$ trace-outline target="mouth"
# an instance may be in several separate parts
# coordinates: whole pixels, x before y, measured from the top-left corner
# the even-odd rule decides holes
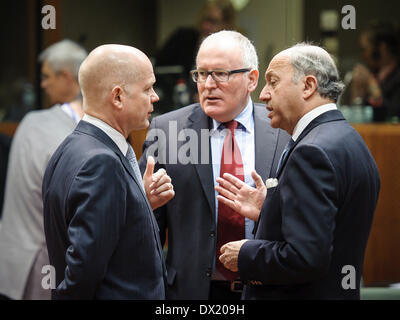
[[[212,102],[210,103],[215,102],[222,99],[219,98],[214,96],[208,96],[204,99],[208,102]]]
[[[269,105],[267,105],[266,108],[269,112],[268,114],[268,118],[270,118],[271,119],[273,115],[273,108]]]

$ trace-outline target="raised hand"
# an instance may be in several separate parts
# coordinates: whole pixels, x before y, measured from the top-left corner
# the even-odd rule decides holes
[[[215,187],[215,188],[218,193],[217,199],[237,212],[245,217],[255,221],[257,221],[264,201],[266,196],[267,190],[260,176],[253,170],[251,174],[257,188],[254,188],[246,184],[242,181],[229,173],[225,173],[222,178],[218,177],[216,180],[220,185]]]

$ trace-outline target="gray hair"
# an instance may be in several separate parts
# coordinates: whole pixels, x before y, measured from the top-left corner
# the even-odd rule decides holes
[[[249,39],[240,33],[235,31],[229,30],[224,30],[217,32],[210,35],[204,39],[200,47],[204,44],[211,41],[220,41],[228,39],[239,46],[242,50],[243,60],[243,67],[249,67],[253,69],[258,69],[258,59],[255,47]]]
[[[296,84],[303,76],[312,75],[316,77],[318,84],[317,90],[321,97],[328,98],[332,100],[336,103],[345,86],[340,79],[338,71],[334,61],[327,51],[322,48],[321,47],[305,43],[299,43],[283,51],[282,53],[287,54],[294,69],[294,76],[293,80]]]
[[[82,47],[76,43],[70,40],[66,39],[56,43],[50,46],[43,51],[39,56],[39,62],[43,63],[46,60],[54,72],[58,72],[65,68],[68,71],[78,80],[78,76],[79,68],[81,64],[87,56],[87,51]]]

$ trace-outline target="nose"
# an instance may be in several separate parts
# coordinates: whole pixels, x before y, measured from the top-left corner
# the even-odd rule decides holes
[[[216,83],[217,84],[215,80],[212,78],[211,74],[209,74],[205,82],[205,87],[208,88],[212,88],[216,87]]]
[[[155,91],[154,90],[153,88],[153,92],[151,102],[154,103],[159,101],[159,97]]]
[[[259,100],[264,102],[268,102],[271,98],[271,96],[269,90],[268,91],[267,86],[265,86],[262,90],[259,97]]]

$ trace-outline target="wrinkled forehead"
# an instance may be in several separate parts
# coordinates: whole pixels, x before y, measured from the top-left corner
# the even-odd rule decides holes
[[[225,40],[219,41],[209,41],[202,44],[197,55],[196,60],[196,64],[198,68],[203,68],[211,64],[213,68],[223,68],[242,67],[243,61],[243,52],[239,45]]]
[[[266,76],[273,73],[283,72],[287,72],[294,69],[291,63],[290,56],[287,55],[283,53],[279,53],[281,54],[276,55],[271,61],[266,71]]]

